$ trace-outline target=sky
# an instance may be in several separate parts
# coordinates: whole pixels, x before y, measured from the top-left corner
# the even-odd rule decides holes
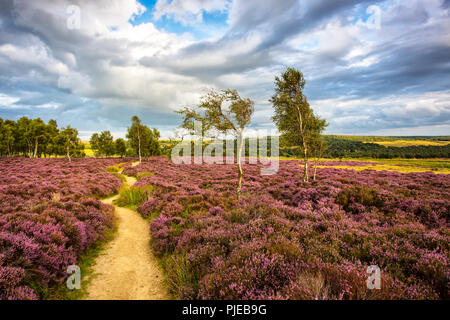
[[[241,95],[255,101],[255,112],[248,135],[275,128],[271,118],[273,110],[269,100],[274,91],[274,77],[290,66],[302,71],[306,80],[305,93],[314,111],[329,122],[327,134],[386,135],[450,135],[450,0],[299,0],[38,0],[0,0],[0,118],[16,120],[23,116],[45,120],[56,119],[61,127],[69,124],[78,129],[83,139],[88,139],[93,132],[110,130],[116,138],[124,137],[132,115],[138,115],[146,125],[158,128],[166,139],[172,135],[182,120],[174,111],[186,106],[194,106],[208,89],[237,89]]]

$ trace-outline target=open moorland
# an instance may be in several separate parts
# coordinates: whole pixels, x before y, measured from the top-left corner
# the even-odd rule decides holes
[[[113,207],[101,203],[98,199],[106,197],[117,192],[123,181],[104,169],[119,163],[119,159],[76,159],[69,163],[66,159],[46,159],[0,158],[0,299],[29,299],[46,298],[49,294],[48,289],[57,287],[67,279],[66,271],[68,266],[76,263],[81,255],[105,236],[113,227]]]
[[[135,250],[119,250],[132,245],[122,233],[144,223],[148,226],[152,246],[140,245],[136,256],[148,251],[135,265],[156,259],[162,268],[165,289],[161,288],[155,297],[144,292],[146,298],[165,296],[165,290],[174,298],[185,299],[449,299],[449,242],[450,180],[443,170],[448,170],[448,160],[421,161],[419,166],[410,160],[383,163],[379,160],[354,161],[322,160],[316,164],[316,181],[302,182],[303,162],[296,160],[281,160],[277,175],[260,176],[261,165],[246,164],[241,199],[236,199],[235,188],[238,178],[235,165],[175,165],[168,157],[151,157],[139,164],[132,159],[75,159],[71,162],[60,158],[40,159],[0,158],[0,299],[29,299],[68,298],[59,290],[65,283],[67,266],[75,264],[83,265],[84,253],[106,241],[108,233],[114,233],[115,217],[133,225],[119,225],[119,235],[105,251],[104,260],[119,263]],[[382,290],[369,290],[366,285],[368,265],[381,267]],[[107,292],[87,289],[88,297],[110,298]],[[113,271],[100,277],[111,283],[118,280]],[[112,204],[130,208],[115,213]],[[135,209],[145,220],[130,217]],[[131,177],[138,179],[134,185],[124,183]],[[158,265],[149,265],[149,269],[159,274]],[[116,194],[116,200],[98,201]],[[121,286],[120,297],[127,294]],[[105,265],[97,259],[92,264]]]
[[[272,176],[260,176],[258,165],[245,165],[246,177],[243,186],[241,199],[237,200],[234,193],[237,176],[233,165],[174,165],[167,158],[152,158],[135,167],[125,168],[124,173],[131,176],[144,176],[136,183],[136,187],[153,186],[152,197],[138,208],[139,213],[151,219],[152,248],[163,264],[171,291],[177,298],[192,299],[449,299],[449,239],[450,181],[447,175],[428,172],[401,173],[392,171],[348,170],[340,167],[378,166],[378,163],[368,163],[329,161],[320,163],[316,182],[304,183],[299,178],[302,171],[301,162],[293,160],[281,161],[279,173]],[[381,290],[368,290],[365,283],[367,278],[366,270],[369,265],[380,265],[383,285]]]

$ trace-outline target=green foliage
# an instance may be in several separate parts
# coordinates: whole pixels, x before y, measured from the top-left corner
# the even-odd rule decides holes
[[[254,111],[254,103],[251,99],[245,98],[241,98],[236,90],[227,89],[220,91],[211,90],[201,98],[201,102],[196,109],[185,108],[177,113],[183,115],[184,119],[181,127],[196,135],[200,135],[202,138],[212,131],[226,135],[230,134],[236,137],[238,147],[237,148],[238,177],[237,196],[240,197],[240,192],[242,185],[243,170],[241,164],[241,156],[244,145],[244,128],[249,125]],[[194,125],[196,121],[200,121],[202,125],[201,132],[192,132],[196,129]]]
[[[90,142],[92,150],[94,150],[96,156],[110,156],[114,155],[116,151],[115,146],[113,139],[113,137],[110,132],[111,131],[104,131],[99,134],[98,133],[94,133],[91,138]]]
[[[373,143],[365,143],[344,137],[334,136],[325,136],[324,138],[328,145],[328,149],[325,151],[323,156],[327,158],[361,158],[365,157],[391,159],[394,158],[404,158],[408,159],[417,158],[450,158],[450,145],[442,146],[417,146],[397,147],[385,146]],[[280,155],[286,156],[294,154],[285,148],[280,149]]]
[[[16,121],[0,119],[0,156],[24,156],[33,158],[52,156],[68,156],[67,148],[69,147],[69,156],[74,157],[84,157],[83,147],[78,138],[78,132],[74,129],[69,127],[59,130],[56,120],[50,120],[46,125],[40,118],[34,119],[30,119],[25,116]]]
[[[65,128],[62,128],[60,134],[60,140],[64,146],[65,154],[70,161],[72,156],[78,156],[83,153],[84,147],[81,143],[80,139],[78,137],[78,130],[74,128],[73,129],[70,125]]]
[[[145,177],[149,177],[154,176],[154,173],[150,172],[138,172],[137,176],[136,174],[136,179],[139,180]]]
[[[231,134],[238,137],[243,133],[244,128],[250,124],[252,115],[254,111],[254,102],[247,98],[241,98],[236,90],[228,90],[219,91],[211,90],[201,98],[201,102],[195,109],[185,108],[177,112],[183,116],[183,121],[181,127],[196,135],[207,136],[209,131],[214,130],[224,134]],[[202,132],[194,132],[194,121],[198,121],[202,123]],[[228,109],[223,105],[229,103]]]
[[[123,207],[130,207],[135,208],[140,205],[141,205],[150,198],[153,190],[152,186],[139,187],[135,186],[129,187],[124,187],[120,189],[119,194],[119,198],[114,201],[114,204]]]
[[[136,116],[132,116],[132,125],[128,129],[127,138],[133,151],[133,155],[141,157],[146,157],[159,155],[161,154],[161,150],[159,142],[160,132],[156,128],[152,129],[142,124],[140,119]]]
[[[360,204],[367,207],[375,207],[380,209],[384,206],[384,202],[379,196],[376,190],[370,188],[365,186],[356,186],[356,187],[344,190],[339,193],[336,198],[336,202],[341,205],[342,205],[344,210],[348,212],[358,213],[357,211],[357,207],[354,206],[355,203]]]
[[[126,143],[124,139],[118,138],[115,142],[114,149],[115,147],[115,154],[120,155],[118,156],[122,157],[126,155]]]
[[[199,288],[199,276],[190,268],[188,263],[186,260],[185,254],[178,254],[174,255],[167,255],[162,258],[162,265],[164,270],[167,275],[166,280],[171,294],[175,294],[179,292],[180,289],[186,286],[192,286],[195,288]]]
[[[308,175],[307,164],[308,158],[315,155],[322,144],[320,142],[321,134],[327,125],[326,121],[315,115],[306,98],[303,92],[305,81],[303,75],[300,71],[293,68],[287,68],[280,76],[275,78],[275,93],[270,100],[274,108],[274,114],[273,119],[277,127],[281,134],[281,143],[290,146],[296,146],[298,151],[303,157],[305,161],[304,181],[308,181]]]

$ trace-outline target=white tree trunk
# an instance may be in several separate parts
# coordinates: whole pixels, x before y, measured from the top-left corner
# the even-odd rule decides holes
[[[138,148],[139,160],[140,164],[142,162],[141,153],[141,141],[140,132],[138,128],[138,145],[139,143]]]
[[[307,150],[305,145],[304,147],[304,179],[303,177],[304,182],[308,182],[309,179],[308,174],[308,165]]]
[[[241,161],[241,157],[244,144],[243,134],[242,130],[239,134],[238,140],[238,144],[237,159],[239,173],[238,171],[238,177],[237,196],[239,200],[240,198],[242,185],[243,173]]]
[[[38,138],[36,138],[35,143],[34,153],[33,157],[35,158],[37,157],[38,145]]]

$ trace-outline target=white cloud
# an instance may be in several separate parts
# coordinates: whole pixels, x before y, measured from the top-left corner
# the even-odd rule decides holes
[[[343,133],[362,134],[375,131],[379,132],[381,128],[392,131],[393,128],[420,127],[439,125],[443,123],[450,126],[450,91],[446,92],[438,92],[419,94],[408,94],[384,97],[377,99],[363,99],[348,97],[343,97],[335,99],[316,100],[310,101],[311,106],[323,117],[325,117],[331,124],[329,129],[336,133]]]
[[[38,44],[25,47],[18,47],[14,45],[10,44],[5,44],[0,46],[0,54],[8,58],[13,63],[25,64],[31,67],[39,67],[44,69],[48,72],[52,74],[64,75],[68,73],[68,67],[63,63],[53,58],[48,50],[43,43]]]
[[[165,0],[158,0],[155,6],[154,17],[157,20],[165,16],[172,18],[176,21],[185,25],[192,24],[197,24],[203,22],[203,13],[224,12],[228,10],[229,0],[171,0],[173,1]]]
[[[0,93],[0,106],[10,106],[16,102],[17,102],[21,99],[20,98],[14,97]]]

